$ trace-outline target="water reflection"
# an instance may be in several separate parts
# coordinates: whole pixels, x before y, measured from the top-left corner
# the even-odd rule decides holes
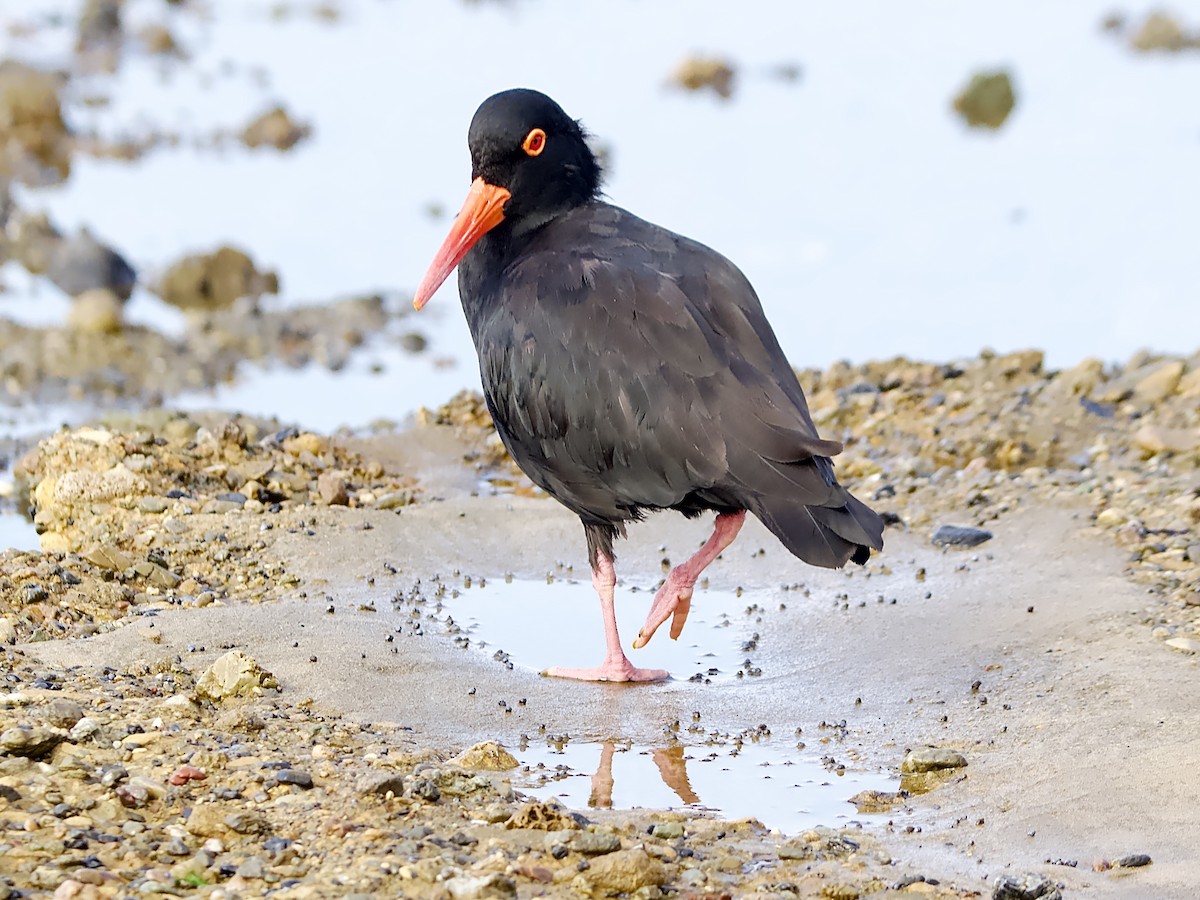
[[[615,738],[591,743],[558,739],[541,746],[523,746],[517,754],[525,766],[516,781],[522,789],[541,797],[556,797],[569,807],[599,809],[682,809],[717,812],[726,817],[752,816],[767,825],[789,833],[818,825],[837,825],[864,818],[849,801],[862,791],[895,791],[895,778],[884,772],[862,772],[839,768],[827,757],[823,760],[783,741],[725,736],[692,744],[674,743],[645,747]]]
[[[650,755],[664,784],[673,791],[685,805],[700,804],[700,798],[693,789],[688,776],[683,745],[652,749]],[[616,745],[612,742],[602,742],[598,771],[591,777],[592,788],[588,803],[591,808],[613,808],[613,780],[612,767]]]

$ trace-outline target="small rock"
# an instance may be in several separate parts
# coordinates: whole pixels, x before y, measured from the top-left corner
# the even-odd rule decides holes
[[[266,868],[260,858],[256,857],[249,857],[240,864],[237,868],[235,874],[243,878],[252,879],[262,879],[266,872]]]
[[[117,571],[124,571],[134,565],[134,560],[117,548],[106,545],[97,545],[85,551],[80,555],[89,562],[101,568]]]
[[[682,823],[675,821],[657,823],[652,826],[652,835],[663,840],[675,840],[684,837],[684,827]]]
[[[635,848],[615,852],[594,858],[585,874],[588,881],[605,891],[631,893],[645,887],[663,885],[667,879],[667,869],[662,863],[652,858],[645,850]]]
[[[549,831],[570,830],[580,830],[579,822],[556,805],[541,801],[527,801],[505,825],[509,829],[524,828]]]
[[[278,682],[272,674],[261,668],[255,660],[238,651],[230,651],[215,661],[201,676],[196,685],[196,694],[219,702],[233,697],[259,696],[267,689],[278,688]]]
[[[1015,97],[1009,73],[1003,70],[973,74],[969,83],[953,100],[953,107],[971,127],[984,127],[996,130],[1002,126],[1015,106]]]
[[[992,900],[1062,900],[1062,893],[1056,884],[1044,876],[1036,873],[1031,873],[1020,876],[1003,876],[996,881],[993,889]]]
[[[849,798],[849,802],[855,805],[858,812],[865,814],[880,813],[890,811],[902,799],[898,793],[873,790],[864,790]]]
[[[49,280],[70,296],[79,298],[86,293],[101,291],[109,293],[122,301],[129,299],[136,281],[136,272],[119,253],[98,241],[85,229],[75,236],[61,240],[52,251],[46,273]]]
[[[294,122],[285,109],[279,105],[258,116],[243,129],[240,140],[250,148],[269,146],[281,151],[287,151],[311,134],[311,126]]]
[[[1130,47],[1139,52],[1154,52],[1158,51],[1177,52],[1188,46],[1189,40],[1179,22],[1165,12],[1157,11],[1151,13],[1130,38]]]
[[[677,67],[671,77],[674,83],[688,91],[711,90],[724,100],[732,96],[734,86],[735,70],[731,63],[723,59],[712,57],[691,56],[683,60]]]
[[[922,748],[909,751],[901,764],[901,773],[919,773],[964,767],[968,764],[966,758],[959,752],[944,748]]]
[[[358,784],[358,793],[370,795],[385,795],[389,792],[397,797],[404,795],[404,776],[398,773],[386,772],[372,774],[365,777]]]
[[[227,808],[219,804],[211,803],[198,803],[192,809],[191,813],[186,822],[186,829],[192,834],[207,838],[215,838],[224,836],[228,830],[225,819],[229,812]]]
[[[169,776],[168,781],[171,785],[182,786],[192,780],[202,780],[207,777],[205,771],[189,765],[183,765],[178,768]]]
[[[1148,424],[1139,428],[1133,437],[1134,446],[1148,454],[1168,453],[1177,454],[1191,452],[1200,448],[1200,433],[1193,429],[1173,428]]]
[[[273,273],[259,271],[249,256],[240,250],[225,246],[210,254],[201,254],[189,256],[172,265],[152,288],[165,302],[183,309],[210,311],[226,309],[243,296],[257,297],[264,293],[277,293],[279,289],[278,277]]]
[[[606,854],[614,852],[621,848],[621,842],[618,836],[614,834],[584,831],[572,836],[568,845],[570,849],[581,854],[590,856]]]
[[[345,507],[349,502],[349,495],[347,483],[338,473],[331,471],[325,471],[318,476],[317,483],[318,493],[323,503],[330,506],[340,505]]]
[[[515,768],[519,765],[518,760],[495,741],[486,741],[477,744],[450,760],[450,762],[465,769],[492,771],[506,771]]]
[[[4,730],[0,735],[0,754],[36,759],[46,755],[65,739],[66,735],[61,731],[41,726],[28,727],[16,726]]]
[[[445,881],[444,885],[454,900],[488,900],[488,898],[510,898],[516,896],[516,883],[510,878],[497,873],[484,876],[458,875]]]
[[[275,777],[280,784],[294,785],[305,789],[312,788],[314,783],[311,774],[304,771],[292,769],[285,769],[278,772]]]
[[[81,704],[74,700],[63,698],[56,698],[49,703],[44,714],[44,718],[50,725],[61,728],[71,729],[83,718],[85,713]]]
[[[120,332],[123,326],[123,304],[119,297],[108,288],[94,288],[77,295],[68,313],[66,322],[68,327],[79,332],[95,334],[115,334]]]
[[[1179,360],[1169,360],[1150,369],[1133,387],[1133,399],[1145,405],[1151,405],[1162,402],[1174,394],[1185,371],[1185,364]]]
[[[990,531],[974,527],[951,525],[940,525],[932,536],[933,545],[942,546],[974,547],[992,539],[993,535]]]
[[[16,643],[17,634],[15,622],[11,617],[0,617],[0,644],[6,644],[11,645]]]
[[[1114,868],[1132,868],[1143,867],[1151,864],[1152,860],[1148,854],[1137,853],[1139,854],[1131,854],[1120,857],[1114,860],[1112,864]]]
[[[1097,513],[1096,520],[1098,524],[1108,527],[1117,527],[1125,523],[1127,517],[1118,510],[1111,508],[1107,508]]]
[[[1192,654],[1200,652],[1200,640],[1190,638],[1174,637],[1164,641],[1165,645],[1185,653]]]

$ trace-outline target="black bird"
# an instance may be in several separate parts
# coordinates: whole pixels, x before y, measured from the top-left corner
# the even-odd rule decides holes
[[[607,652],[603,665],[589,669],[549,669],[547,675],[601,681],[653,681],[669,677],[665,671],[634,668],[621,649],[614,612],[614,539],[651,510],[674,509],[689,517],[716,511],[715,533],[693,557],[670,571],[633,646],[642,647],[669,617],[672,639],[681,634],[699,573],[733,541],[750,510],[801,560],[826,568],[866,562],[872,549],[882,549],[883,521],[835,480],[831,459],[843,444],[819,438],[798,382],[748,280],[730,261],[707,247],[650,223],[600,199],[600,170],[581,126],[543,93],[518,88],[496,94],[481,104],[468,130],[473,182],[462,210],[416,292],[413,306],[420,310],[457,265],[463,307],[478,354],[484,395],[502,441],[524,473],[582,520],[593,577],[605,620]]]

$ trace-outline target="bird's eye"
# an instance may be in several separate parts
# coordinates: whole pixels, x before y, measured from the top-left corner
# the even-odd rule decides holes
[[[526,136],[522,144],[522,148],[527,155],[531,157],[535,157],[541,154],[544,149],[546,141],[546,134],[541,128],[533,128]]]

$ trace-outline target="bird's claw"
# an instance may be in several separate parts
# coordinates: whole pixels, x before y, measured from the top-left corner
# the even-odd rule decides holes
[[[669,575],[657,594],[643,626],[633,644],[634,649],[640,649],[646,645],[660,626],[670,618],[672,622],[669,636],[674,640],[680,636],[690,611],[693,585],[675,575],[674,569]]]

